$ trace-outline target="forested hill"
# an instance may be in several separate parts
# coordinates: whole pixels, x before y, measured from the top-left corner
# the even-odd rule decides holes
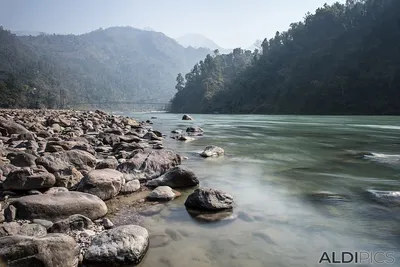
[[[171,103],[171,111],[176,112],[209,113],[213,112],[228,113],[298,114],[400,114],[400,0],[349,0],[344,4],[325,5],[312,14],[307,14],[303,22],[292,23],[286,32],[277,32],[274,38],[264,40],[261,51],[253,53],[237,50],[231,54],[207,56],[205,60],[201,61],[184,77],[180,74],[177,79],[177,92]]]
[[[174,40],[159,32],[138,30],[130,27],[114,27],[106,29],[101,29],[82,35],[62,35],[16,36],[0,27],[0,107],[34,107],[38,106],[59,107],[62,101],[65,105],[71,102],[134,101],[168,102],[174,93],[175,79],[177,73],[186,71],[209,52],[207,49],[184,48]]]

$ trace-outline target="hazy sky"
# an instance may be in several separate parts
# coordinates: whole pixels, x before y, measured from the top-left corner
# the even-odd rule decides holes
[[[150,27],[171,37],[175,38],[188,33],[198,33],[210,38],[224,48],[247,47],[253,44],[256,39],[271,38],[277,30],[286,30],[290,23],[301,20],[307,11],[314,12],[316,8],[326,3],[330,4],[337,1],[331,0],[0,0],[0,25],[9,30],[43,31],[49,33],[85,33],[100,28],[106,28],[112,26],[130,26],[138,28]]]

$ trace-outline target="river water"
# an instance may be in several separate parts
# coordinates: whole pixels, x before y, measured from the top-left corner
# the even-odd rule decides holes
[[[185,211],[184,202],[191,190],[182,190],[182,196],[166,204],[159,214],[145,218],[144,224],[151,234],[158,236],[140,266],[145,267],[189,267],[235,267],[243,266],[248,267],[269,266],[273,267],[312,266],[345,266],[340,264],[318,263],[326,251],[332,261],[332,252],[394,252],[395,262],[393,266],[400,266],[400,208],[375,202],[365,194],[367,190],[400,190],[400,117],[265,116],[231,115],[194,115],[195,121],[181,121],[181,114],[149,113],[136,114],[127,114],[139,120],[146,120],[155,115],[153,129],[168,135],[163,144],[189,159],[182,162],[198,175],[201,186],[220,189],[233,195],[235,201],[234,216],[227,220],[211,223],[197,222]],[[172,129],[183,129],[193,125],[201,126],[206,133],[192,142],[181,142],[169,138]],[[212,144],[224,148],[226,154],[223,158],[203,159],[197,155],[206,146]],[[309,195],[317,191],[328,191],[345,196],[347,201],[339,200],[319,199]],[[364,261],[361,266],[382,266]],[[379,257],[375,260],[386,260]]]

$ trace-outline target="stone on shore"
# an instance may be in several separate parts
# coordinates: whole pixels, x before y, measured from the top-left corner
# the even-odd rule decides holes
[[[140,263],[146,253],[149,246],[149,232],[144,228],[137,225],[126,225],[122,226],[119,226],[109,230],[105,231],[94,237],[84,256],[84,264],[88,266],[109,266],[136,265]]]
[[[23,267],[33,266],[54,267],[77,267],[78,265],[79,250],[76,242],[72,237],[62,234],[50,234],[43,237],[34,237],[18,235],[14,236],[9,236],[0,238],[0,261],[6,265],[4,266]]]
[[[171,169],[164,174],[158,178],[151,180],[146,183],[146,186],[152,187],[163,186],[168,186],[172,188],[190,187],[198,185],[199,181],[195,173],[185,166],[178,166]]]
[[[159,186],[153,190],[147,197],[148,200],[155,201],[168,201],[172,200],[177,196],[170,186]]]
[[[49,229],[48,232],[51,233],[67,233],[75,230],[79,230],[81,231],[88,228],[93,225],[93,222],[87,217],[79,214],[75,214],[70,216],[66,219],[55,222]]]
[[[122,187],[123,179],[123,174],[117,170],[109,169],[96,169],[98,170],[93,170],[88,173],[80,182],[77,188],[77,191],[88,193],[98,196],[100,199],[105,200],[111,199],[119,193]]]
[[[39,189],[50,188],[55,184],[56,180],[54,175],[50,173],[43,169],[34,169],[36,170],[28,169],[20,169],[12,172],[7,175],[6,179],[3,183],[3,188],[6,190],[24,190]]]
[[[141,188],[139,180],[135,179],[135,180],[130,181],[123,185],[121,190],[120,193],[121,194],[127,194],[135,192]]]
[[[45,227],[39,224],[34,223],[30,224],[26,223],[10,222],[7,222],[0,224],[0,237],[16,235],[33,236],[44,236],[48,233]]]
[[[182,120],[192,120],[194,119],[190,116],[186,114],[184,114],[182,118]]]
[[[25,196],[19,198],[12,201],[10,204],[16,208],[16,219],[28,220],[37,219],[45,219],[53,222],[65,219],[74,214],[81,214],[88,217],[92,220],[100,218],[107,214],[107,206],[101,199],[94,195],[80,192],[73,192],[65,192],[54,194],[48,194]]]

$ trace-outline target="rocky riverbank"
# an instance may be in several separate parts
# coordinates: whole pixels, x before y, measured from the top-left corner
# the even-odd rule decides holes
[[[132,206],[132,212],[151,212],[156,206],[181,196],[179,189],[193,187],[194,191],[187,199],[185,204],[190,214],[199,219],[212,221],[228,215],[232,209],[233,199],[230,195],[215,189],[197,188],[201,181],[190,169],[182,165],[182,157],[173,151],[164,147],[163,140],[167,136],[152,128],[151,120],[139,122],[131,118],[111,115],[101,111],[35,110],[0,110],[0,258],[8,266],[102,266],[116,266],[137,264],[141,261],[149,247],[150,233],[141,225],[120,225],[115,227],[109,216],[121,207]],[[202,134],[203,130],[194,126],[171,137],[180,140]],[[224,155],[223,149],[209,145],[202,154],[203,157]]]

